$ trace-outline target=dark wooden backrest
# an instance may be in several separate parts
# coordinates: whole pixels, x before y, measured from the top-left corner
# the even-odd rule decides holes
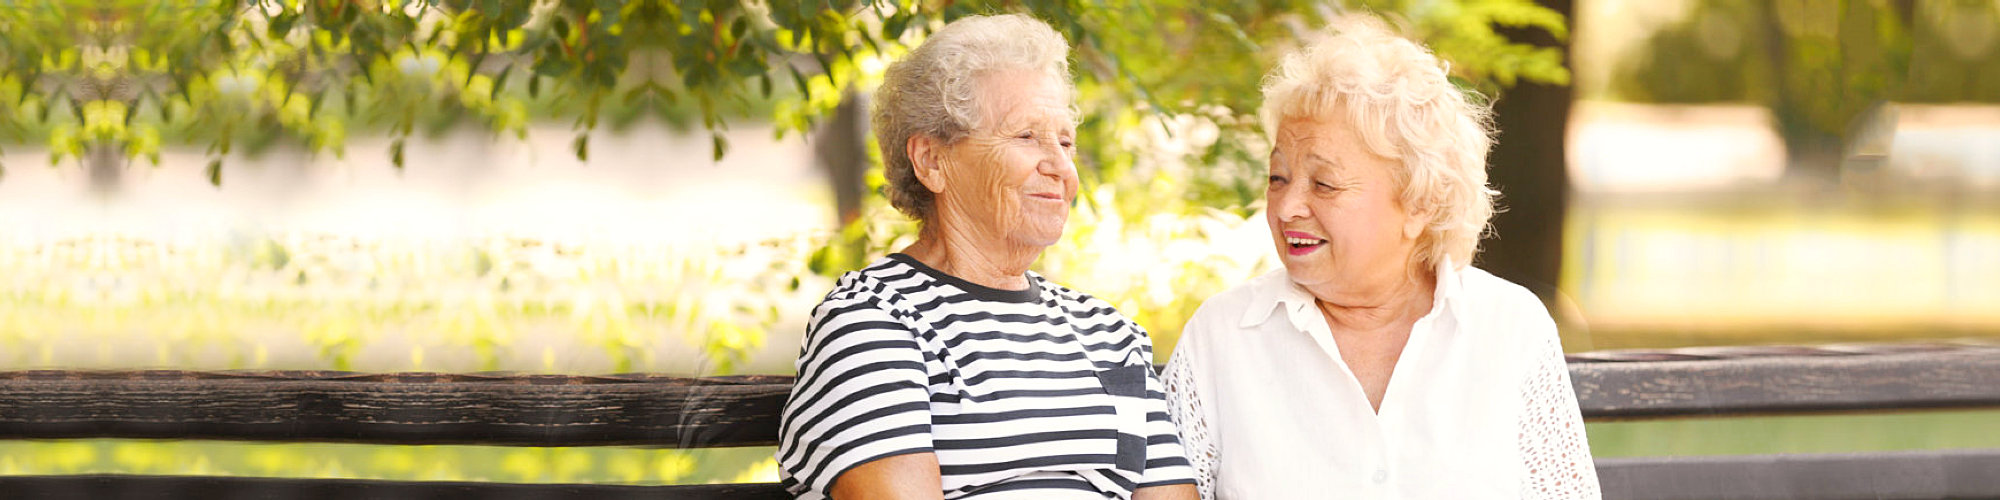
[[[779,413],[793,379],[783,376],[685,378],[650,375],[585,376],[415,373],[377,374],[303,371],[31,371],[0,372],[0,439],[139,438],[545,446],[645,445],[684,448],[759,446],[776,443]],[[2000,407],[2000,346],[1976,343],[1753,347],[1583,353],[1569,356],[1572,381],[1587,420],[1985,407]],[[0,488],[28,496],[94,498],[309,498],[381,497],[386,498],[616,497],[743,498],[783,497],[774,485],[659,487],[413,483],[367,481],[115,476],[0,477]],[[1810,478],[1874,466],[1935,460],[1943,472],[1936,481],[1913,481],[1949,492],[2000,495],[2000,480],[1953,479],[1950,470],[1992,471],[2000,451],[1845,457],[1839,460],[1763,461],[1763,468],[1730,463],[1728,457],[1705,460],[1637,459],[1599,461],[1607,492],[1618,498],[1671,498],[1672,489],[1626,487],[1655,481],[1728,487],[1744,471]],[[1869,497],[1925,493],[1914,486]],[[1843,472],[1829,478],[1868,478]]]

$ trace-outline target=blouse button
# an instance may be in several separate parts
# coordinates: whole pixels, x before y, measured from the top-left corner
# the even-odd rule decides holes
[[[1385,483],[1388,478],[1388,471],[1385,469],[1379,469],[1375,471],[1372,479],[1375,483],[1380,484]]]

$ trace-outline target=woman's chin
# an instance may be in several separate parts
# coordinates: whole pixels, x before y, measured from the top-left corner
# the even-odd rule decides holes
[[[1064,233],[1067,220],[1067,213],[1060,214],[1037,214],[1024,217],[1022,224],[1017,230],[1015,240],[1046,247],[1055,244],[1060,241]]]
[[[1061,241],[1063,234],[1063,225],[1057,224],[1053,228],[1045,227],[1026,227],[1016,233],[1012,239],[1019,244],[1045,248],[1056,244]]]
[[[1328,281],[1325,269],[1318,263],[1290,257],[1280,259],[1286,269],[1288,277],[1295,283],[1303,286],[1321,283]]]

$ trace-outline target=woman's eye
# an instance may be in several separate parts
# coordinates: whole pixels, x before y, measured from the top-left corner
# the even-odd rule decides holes
[[[1031,140],[1035,138],[1034,132],[1030,131],[1027,131],[1016,134],[1016,138],[1023,139],[1029,139]]]
[[[1075,141],[1070,139],[1064,139],[1059,141],[1061,146],[1065,148],[1073,148],[1075,145]]]
[[[1281,185],[1288,181],[1287,179],[1281,176],[1272,175],[1268,179],[1268,181],[1271,186],[1276,187]]]

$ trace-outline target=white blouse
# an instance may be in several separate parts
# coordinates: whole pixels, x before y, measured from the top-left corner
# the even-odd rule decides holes
[[[1476,498],[1600,498],[1599,486],[1554,323],[1539,300],[1526,289],[1469,266],[1457,272],[1448,261],[1440,268],[1433,309],[1416,323],[1393,372],[1377,414],[1341,356],[1314,298],[1277,270],[1207,300],[1190,319],[1165,371],[1170,411],[1179,426],[1202,493],[1208,499],[1379,498],[1383,499]]]

